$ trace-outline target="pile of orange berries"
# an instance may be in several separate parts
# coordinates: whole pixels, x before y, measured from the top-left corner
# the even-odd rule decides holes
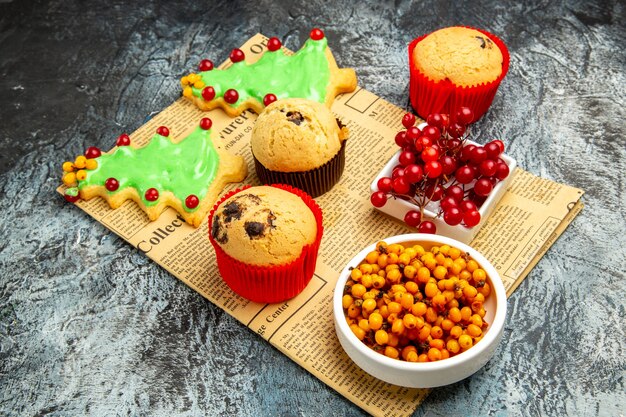
[[[484,318],[486,313],[484,303],[491,291],[485,270],[466,253],[448,245],[434,246],[427,251],[419,244],[408,247],[398,244],[389,244],[381,240],[358,267],[353,269],[344,289],[342,303],[347,322],[356,337],[374,350],[391,358],[414,362],[427,362],[445,359],[465,351],[480,341],[488,325]]]

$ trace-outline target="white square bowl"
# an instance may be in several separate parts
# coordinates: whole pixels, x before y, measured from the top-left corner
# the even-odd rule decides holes
[[[437,234],[449,237],[464,243],[469,244],[484,224],[493,211],[495,207],[504,194],[512,179],[514,171],[517,166],[516,160],[504,154],[500,154],[500,158],[509,166],[509,175],[503,180],[498,182],[482,205],[479,209],[481,220],[476,226],[470,228],[460,224],[455,226],[451,226],[445,223],[441,217],[435,217],[439,210],[439,202],[431,202],[427,204],[424,211],[424,215],[435,224]],[[409,210],[420,210],[417,206],[408,201],[397,198],[389,198],[384,206],[376,209],[402,221]],[[393,169],[399,164],[399,156],[402,150],[399,150],[388,162],[371,183],[370,189],[372,193],[378,191],[377,183],[381,177],[391,177]],[[464,145],[474,144],[479,145],[478,143],[466,139]]]

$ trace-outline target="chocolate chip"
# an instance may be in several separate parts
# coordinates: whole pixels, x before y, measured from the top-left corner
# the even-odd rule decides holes
[[[252,239],[252,238],[256,238],[262,236],[265,229],[265,224],[264,224],[260,222],[247,222],[244,224],[244,228],[248,236]]]
[[[486,43],[485,38],[484,38],[480,36],[475,36],[475,38],[480,40],[481,42],[481,43],[480,47],[484,49],[486,47]]]
[[[237,202],[233,201],[224,206],[224,210],[223,213],[225,216],[224,222],[229,223],[233,218],[236,219],[240,219],[242,213],[242,209]]]
[[[300,112],[294,111],[289,111],[291,112],[287,112],[287,119],[298,126],[304,121],[304,117],[303,116]]]
[[[228,235],[221,225],[220,217],[221,216],[217,215],[213,217],[213,222],[211,226],[211,234],[214,239],[220,243],[223,244],[227,243],[228,239]]]

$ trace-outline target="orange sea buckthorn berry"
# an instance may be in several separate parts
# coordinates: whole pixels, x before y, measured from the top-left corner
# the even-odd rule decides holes
[[[398,255],[402,252],[404,248],[402,245],[398,244],[392,244],[387,247],[387,251],[388,253],[392,253]]]
[[[380,253],[375,250],[370,252],[366,255],[366,260],[369,264],[373,264],[376,263],[378,258],[379,254]]]
[[[414,298],[412,294],[407,292],[403,293],[402,298],[400,303],[402,307],[403,308],[408,311],[410,311],[411,310],[414,303]]]
[[[405,328],[404,324],[402,319],[395,319],[393,322],[392,327],[391,329],[394,334],[400,335],[404,332]]]
[[[458,342],[461,348],[461,349],[466,350],[470,348],[473,344],[472,337],[466,334],[464,334],[459,337]]]
[[[481,328],[483,328],[484,323],[482,318],[480,315],[476,314],[475,314],[471,316],[470,321],[473,324]]]
[[[455,260],[459,258],[461,254],[461,252],[458,248],[452,247],[448,250],[448,255],[451,259]]]
[[[425,286],[424,291],[424,295],[427,297],[431,298],[438,294],[439,293],[439,289],[438,289],[436,284],[432,283],[427,283]]]
[[[413,281],[409,281],[405,283],[405,286],[408,293],[412,294],[416,294],[419,290],[419,286]]]
[[[372,286],[377,289],[383,288],[386,282],[386,281],[384,277],[379,275],[377,275],[373,277]],[[384,274],[384,271],[380,271],[383,272]]]
[[[390,313],[394,313],[397,314],[401,312],[402,310],[402,308],[400,304],[394,301],[392,301],[387,305]]]
[[[443,330],[447,332],[449,332],[452,327],[454,327],[454,323],[452,320],[445,318],[447,319],[443,319],[440,325]]]
[[[447,303],[446,297],[445,297],[443,293],[439,293],[432,297],[431,303],[437,310],[442,311],[444,310]]]
[[[426,353],[423,353],[418,356],[418,362],[429,362],[428,357]]]
[[[439,349],[435,348],[430,348],[427,353],[429,361],[436,361],[441,360],[441,352]]]
[[[395,253],[389,253],[387,256],[387,263],[395,265],[399,263],[399,256]]]
[[[450,331],[449,333],[452,338],[457,339],[463,334],[463,330],[461,326],[455,325]]]
[[[459,273],[459,278],[462,280],[469,281],[467,280],[471,279],[471,272],[469,272],[466,268]]]
[[[377,330],[375,334],[375,340],[377,344],[383,346],[387,344],[389,340],[389,336],[387,332],[384,330]]]
[[[358,320],[358,327],[362,329],[366,332],[370,330],[369,323],[368,319],[363,318],[363,319]]]
[[[478,326],[474,324],[469,324],[466,329],[467,334],[473,337],[477,337],[482,335],[482,329]]]
[[[379,330],[382,326],[383,322],[383,318],[379,313],[373,312],[375,313],[370,314],[368,319],[369,327],[370,329],[375,330]]]
[[[470,318],[472,315],[472,310],[470,307],[466,306],[465,306],[460,309],[461,314],[461,317],[462,321],[467,322]]]
[[[361,284],[354,284],[351,289],[351,293],[354,298],[361,298],[365,294],[367,290],[365,286]]]
[[[87,176],[87,172],[84,170],[82,169],[76,172],[76,179],[80,181],[85,180]]]
[[[413,329],[416,327],[417,323],[417,319],[414,315],[410,313],[406,313],[403,317],[402,320],[405,328],[409,329]]]
[[[194,88],[201,89],[204,87],[205,87],[205,83],[200,79],[193,83]]]
[[[461,312],[457,307],[453,307],[448,310],[448,316],[447,314],[448,319],[455,323],[457,323],[461,321],[462,320],[462,316]]]
[[[189,73],[191,74],[187,75],[187,80],[189,84],[193,84],[200,78],[197,74],[193,73]]]
[[[469,272],[472,273],[477,269],[479,268],[479,266],[477,262],[475,260],[471,259],[467,262],[467,267],[466,267]]]
[[[433,337],[435,339],[439,339],[443,337],[443,329],[439,326],[433,326],[431,329],[431,337]]]
[[[399,342],[399,336],[393,333],[388,333],[389,340],[388,340],[387,344],[394,347],[398,346]]]
[[[193,95],[193,91],[191,87],[189,86],[185,86],[182,93],[184,97],[191,98]]]
[[[404,253],[408,256],[410,260],[414,259],[417,255],[417,251],[412,247],[410,247],[405,249]]]
[[[409,265],[411,260],[410,256],[405,252],[404,252],[399,255],[398,256],[398,263],[405,266]]]
[[[431,330],[430,326],[424,325],[420,330],[418,334],[418,338],[420,341],[424,341],[430,336],[430,332]]]
[[[440,350],[444,348],[445,346],[445,342],[441,339],[433,339],[429,341],[429,345],[431,348],[435,348]]]
[[[360,281],[363,274],[360,269],[356,268],[350,272],[350,276],[354,281],[359,282]]]
[[[426,283],[431,276],[430,271],[427,267],[423,266],[424,267],[420,267],[417,271],[417,281],[421,283]]]
[[[431,308],[433,307],[428,307],[426,313],[424,317],[427,322],[429,323],[433,323],[437,320],[438,314],[435,309]]]
[[[454,339],[449,339],[446,344],[446,348],[450,353],[455,354],[459,352],[460,350],[460,346],[458,342],[458,340]]]
[[[491,288],[489,284],[486,281],[483,286],[479,288],[478,289],[479,293],[482,294],[485,298],[489,296],[491,292]]]
[[[399,355],[399,354],[398,350],[395,347],[391,346],[387,345],[389,346],[386,346],[384,352],[385,356],[389,357],[393,359],[398,359]]]
[[[448,309],[456,307],[457,309],[459,306],[459,304],[458,300],[454,299],[447,303],[447,305]]]
[[[393,269],[389,271],[388,271],[386,275],[386,280],[390,283],[399,283],[402,278],[402,271],[401,273],[399,269]]]
[[[470,285],[467,286],[463,288],[463,295],[468,299],[474,299],[478,293],[477,289],[474,287]]]
[[[435,255],[435,259],[437,263],[439,266],[443,266],[443,265],[445,262],[446,256],[441,253],[437,253],[439,254]]]
[[[433,269],[437,266],[437,262],[434,257],[430,256],[432,257],[425,257],[422,261],[426,267],[430,270],[435,270]]]
[[[369,313],[373,312],[376,308],[377,307],[376,300],[372,298],[367,298],[369,299],[364,300],[361,307],[365,312]]]
[[[472,273],[472,278],[473,278],[475,282],[483,281],[486,280],[487,274],[486,276],[486,272],[481,268],[476,268]]]
[[[359,265],[359,270],[360,270],[362,274],[371,274],[372,272],[372,266],[364,263],[364,264]]]
[[[365,338],[366,332],[357,325],[356,324],[352,324],[350,327],[352,331],[358,339],[362,341]]]
[[[63,183],[67,186],[72,186],[75,184],[76,180],[76,174],[73,172],[67,172],[62,178]]]
[[[348,316],[351,318],[358,318],[361,313],[361,308],[357,306],[353,302],[348,308]]]
[[[412,306],[411,311],[413,315],[420,317],[426,314],[427,309],[427,305],[425,303],[421,302],[417,302]]]
[[[444,359],[448,359],[450,357],[450,353],[447,349],[443,348],[442,350],[441,348],[441,356],[442,360]]]
[[[361,284],[365,286],[365,287],[369,289],[370,288],[373,286],[373,276],[369,274],[368,274],[361,276]]]
[[[354,300],[352,296],[348,294],[344,294],[342,298],[342,305],[344,309],[347,309],[353,304]]]
[[[381,253],[377,259],[377,265],[382,268],[384,268],[387,266],[388,262],[388,255],[384,253],[382,255]]]
[[[401,351],[401,357],[406,360],[407,360],[408,354],[412,352],[417,353],[417,348],[413,345],[409,345],[404,347],[403,347]],[[416,358],[417,360],[417,356],[416,354]]]

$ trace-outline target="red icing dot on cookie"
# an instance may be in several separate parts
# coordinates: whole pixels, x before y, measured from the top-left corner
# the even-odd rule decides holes
[[[212,120],[209,118],[202,118],[200,121],[200,127],[204,130],[209,130],[212,126]]]
[[[323,31],[317,28],[314,28],[310,33],[310,38],[313,40],[320,40],[324,38],[324,34]]]
[[[201,71],[209,71],[213,69],[214,67],[214,65],[212,61],[207,59],[202,59],[204,60],[201,60],[198,66],[198,70]]]
[[[119,184],[118,180],[112,177],[109,177],[105,182],[105,187],[107,190],[112,192],[117,190],[119,188]]]
[[[244,60],[245,56],[244,52],[240,49],[237,48],[232,50],[230,56],[230,60],[234,63],[236,63]]]
[[[199,200],[197,196],[192,194],[188,196],[185,201],[186,206],[191,209],[196,208],[199,204]]]
[[[101,154],[101,150],[98,148],[94,146],[88,148],[87,149],[84,154],[86,158],[91,159],[99,157]]]
[[[265,106],[269,106],[269,105],[277,100],[277,97],[273,94],[269,93],[264,96],[263,102]]]
[[[238,101],[239,96],[238,92],[234,89],[228,89],[224,94],[224,99],[227,103],[232,104],[233,104]]]
[[[119,146],[129,146],[130,144],[130,138],[128,134],[124,133],[117,138],[116,145]]]
[[[79,195],[73,196],[66,194],[64,194],[64,196],[65,200],[71,203],[74,203],[80,199]]]
[[[276,37],[273,37],[268,40],[267,47],[269,51],[276,51],[280,49],[282,45],[281,44],[280,40]]]
[[[201,93],[204,100],[207,101],[212,101],[215,96],[215,91],[213,87],[212,86],[208,86],[204,88]]]
[[[162,136],[167,137],[168,137],[170,133],[168,128],[164,126],[160,126],[157,130],[156,133]]]
[[[149,188],[145,193],[145,199],[148,201],[155,201],[159,198],[159,194],[157,190],[154,188]]]

